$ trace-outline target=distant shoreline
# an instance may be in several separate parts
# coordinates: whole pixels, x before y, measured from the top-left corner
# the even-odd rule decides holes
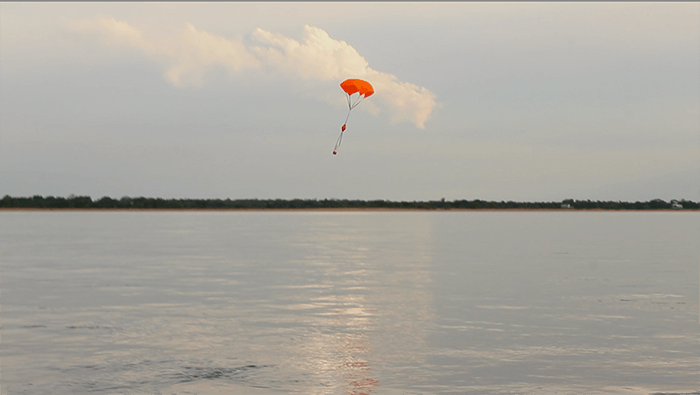
[[[211,199],[169,199],[125,196],[117,200],[106,196],[94,201],[90,196],[80,196],[70,195],[66,198],[50,196],[13,197],[6,195],[0,201],[0,210],[93,210],[188,211],[196,210],[217,211],[305,211],[309,212],[370,211],[515,211],[596,211],[689,210],[700,209],[700,202],[675,199],[667,202],[657,198],[646,202],[600,201],[566,199],[562,201],[532,202],[465,200],[446,201],[445,199],[425,201],[409,201],[330,199]]]

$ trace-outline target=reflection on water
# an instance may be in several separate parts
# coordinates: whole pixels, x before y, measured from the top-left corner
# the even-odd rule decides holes
[[[420,324],[430,319],[430,299],[427,285],[430,281],[428,273],[426,252],[429,248],[429,227],[423,226],[396,230],[395,225],[369,220],[375,226],[358,228],[357,222],[362,223],[369,218],[344,215],[332,221],[322,218],[323,226],[307,228],[294,243],[303,246],[303,255],[289,263],[302,270],[289,275],[300,278],[291,285],[287,282],[273,292],[291,292],[283,308],[286,314],[304,314],[291,319],[297,323],[301,320],[312,329],[307,330],[303,347],[292,349],[290,357],[314,362],[304,367],[302,371],[318,373],[320,379],[318,387],[306,386],[306,393],[340,393],[356,395],[369,394],[382,384],[373,366],[377,359],[375,343],[381,342],[383,347],[378,359],[384,364],[420,347],[426,336],[420,325],[402,325],[409,320]],[[413,244],[411,251],[391,251],[391,257],[387,254],[393,247],[385,245],[400,239],[406,240]],[[387,351],[389,346],[395,350],[396,357]]]
[[[2,394],[466,394],[687,393],[698,390],[698,250],[700,218],[696,213],[302,213],[123,213],[0,212],[0,250],[2,261],[2,349]]]

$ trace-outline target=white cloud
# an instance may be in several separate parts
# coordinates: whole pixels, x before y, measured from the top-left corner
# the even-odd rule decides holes
[[[75,24],[82,30],[96,30],[102,33],[108,43],[126,45],[140,49],[148,56],[162,63],[165,68],[164,73],[169,82],[177,86],[200,86],[204,84],[204,76],[213,70],[222,68],[232,75],[255,69],[275,76],[291,76],[311,81],[341,81],[347,78],[359,78],[368,80],[375,88],[375,94],[372,98],[373,105],[366,106],[374,114],[384,108],[388,109],[392,122],[409,121],[422,129],[436,104],[435,95],[427,89],[407,82],[400,82],[396,76],[371,69],[366,59],[360,55],[356,49],[346,42],[332,38],[327,32],[319,28],[306,25],[301,41],[258,28],[250,35],[254,44],[248,44],[241,38],[227,38],[198,29],[188,22],[183,33],[171,38],[145,38],[140,30],[123,21],[102,18],[97,22]]]
[[[267,46],[257,46],[253,47],[260,58],[265,60],[268,65],[276,67],[281,71],[295,74],[307,79],[317,79],[328,80],[354,77],[359,78],[366,78],[369,70],[368,63],[352,46],[345,42],[332,39],[324,30],[307,25],[304,29],[304,37],[302,42],[257,28],[253,34],[253,39]]]
[[[242,40],[238,39],[231,40],[203,31],[197,30],[192,24],[187,23],[185,32],[167,49],[171,62],[166,73],[169,80],[177,86],[192,84],[201,85],[203,76],[211,67],[224,66],[231,73],[236,73],[246,69],[258,67],[259,63],[253,55],[248,52]]]
[[[122,21],[118,21],[113,18],[109,19],[102,19],[100,22],[105,31],[108,32],[110,37],[116,41],[121,41],[132,44],[145,50],[151,50],[151,45],[143,39],[141,32],[127,23]]]

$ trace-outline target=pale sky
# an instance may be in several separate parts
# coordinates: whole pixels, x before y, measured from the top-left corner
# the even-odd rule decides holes
[[[656,198],[700,200],[700,2],[669,3],[541,2],[530,3],[454,2],[439,3],[287,2],[142,3],[0,3],[0,197],[34,195],[112,197],[311,199],[470,200],[558,201],[564,199],[643,201]],[[347,112],[346,98],[339,85],[346,78],[366,79],[376,91],[352,111],[338,156],[331,154]]]

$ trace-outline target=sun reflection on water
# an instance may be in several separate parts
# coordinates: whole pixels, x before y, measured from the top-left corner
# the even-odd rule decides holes
[[[314,290],[320,294],[308,299],[312,308],[307,309],[317,333],[309,338],[308,357],[320,361],[320,371],[326,372],[338,392],[351,395],[369,395],[377,387],[385,384],[382,369],[373,365],[378,362],[385,366],[394,362],[405,361],[408,355],[415,359],[419,353],[413,352],[426,343],[426,333],[421,323],[431,319],[431,296],[429,291],[430,237],[430,226],[399,226],[381,221],[372,232],[360,232],[352,226],[337,228],[330,233],[327,226],[315,234],[305,234],[307,255],[301,260],[312,269],[313,282],[296,285],[298,290]],[[413,248],[407,252],[387,251],[385,245],[389,229],[394,234],[388,238],[408,240]],[[382,351],[376,352],[377,343]],[[369,228],[363,223],[362,229]]]

